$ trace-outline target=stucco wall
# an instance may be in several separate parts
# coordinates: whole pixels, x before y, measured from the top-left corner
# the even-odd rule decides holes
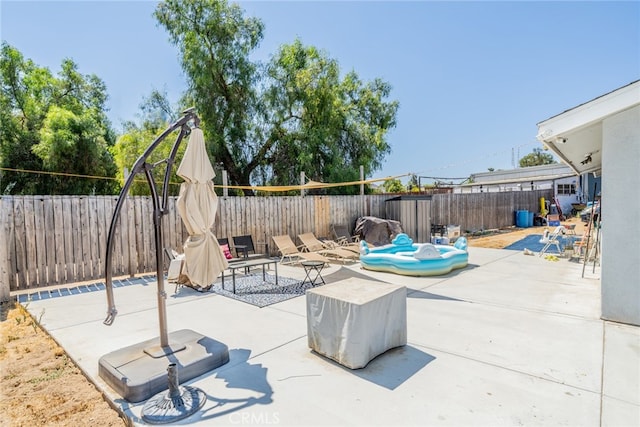
[[[602,294],[602,318],[640,326],[640,164],[640,105],[603,120],[602,167],[602,219],[603,223],[601,284]]]

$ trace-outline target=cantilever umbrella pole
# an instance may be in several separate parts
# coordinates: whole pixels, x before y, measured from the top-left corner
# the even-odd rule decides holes
[[[144,173],[152,195],[158,293],[157,293],[160,324],[160,340],[153,339],[116,350],[101,357],[98,363],[98,371],[101,378],[128,401],[139,402],[148,398],[158,392],[157,398],[146,403],[142,411],[142,419],[153,424],[167,424],[186,417],[198,410],[206,399],[206,394],[199,389],[184,387],[178,388],[175,353],[181,352],[179,367],[182,377],[187,381],[229,362],[228,347],[224,344],[191,330],[185,329],[167,334],[165,281],[162,269],[163,244],[162,221],[163,215],[167,213],[167,195],[169,178],[178,146],[191,129],[187,123],[193,119],[194,126],[198,126],[198,119],[192,110],[186,110],[183,117],[159,136],[138,160],[118,199],[107,241],[106,280],[109,311],[108,316],[104,323],[108,325],[112,323],[116,314],[111,278],[111,256],[114,244],[113,238],[117,220],[128,190],[136,173]],[[163,161],[153,164],[145,162],[149,155],[166,136],[178,128],[182,128],[169,157]],[[163,191],[160,195],[152,173],[155,167],[166,162]],[[165,387],[157,381],[166,371],[166,362],[171,362],[175,371],[169,371],[170,388],[175,386],[168,396],[162,393]],[[175,385],[172,379],[172,372],[175,374]],[[169,336],[173,342],[169,344]]]
[[[164,348],[169,345],[168,340],[166,309],[166,294],[164,286],[164,275],[162,269],[162,253],[164,245],[163,241],[162,222],[162,214],[160,202],[153,177],[151,168],[145,167],[144,171],[151,190],[154,210],[153,211],[154,233],[155,237],[156,249],[157,288],[158,314],[159,318],[160,340],[160,346]]]
[[[114,210],[108,234],[106,246],[105,267],[105,280],[108,309],[107,316],[103,323],[106,325],[111,325],[115,319],[117,312],[113,290],[112,277],[112,258],[116,227],[117,227],[121,210],[126,198],[128,192],[137,174],[145,172],[147,165],[146,160],[162,141],[169,135],[177,129],[182,128],[172,148],[170,156],[166,159],[167,165],[164,180],[162,203],[162,211],[166,208],[168,193],[168,184],[172,166],[179,146],[182,140],[187,133],[188,129],[188,122],[193,120],[196,127],[199,123],[199,119],[192,108],[184,111],[184,116],[171,125],[159,136],[155,140],[136,161],[129,176],[126,181],[121,191]],[[159,246],[160,256],[158,259],[158,248],[156,252],[157,270],[159,272],[162,259],[162,246]],[[154,206],[159,203],[157,200],[157,193],[153,188],[152,190],[156,195],[154,198]],[[161,277],[160,272],[157,277]]]

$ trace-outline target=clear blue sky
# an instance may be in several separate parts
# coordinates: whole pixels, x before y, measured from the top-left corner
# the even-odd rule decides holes
[[[388,136],[393,151],[373,178],[416,172],[420,176],[461,177],[490,168],[510,170],[520,157],[541,146],[535,139],[539,122],[640,78],[640,2],[367,2],[239,1],[247,14],[261,18],[265,24],[265,37],[254,58],[265,60],[282,44],[300,38],[304,44],[316,46],[338,61],[343,72],[354,70],[365,80],[381,77],[392,85],[392,98],[400,102],[396,128]],[[157,2],[93,1],[42,2],[1,0],[0,7],[2,40],[17,48],[27,58],[58,73],[63,57],[74,59],[83,75],[94,73],[107,84],[111,119],[118,130],[122,121],[135,119],[141,99],[155,89],[166,90],[174,102],[185,88],[176,47],[168,43],[168,37],[151,16]]]

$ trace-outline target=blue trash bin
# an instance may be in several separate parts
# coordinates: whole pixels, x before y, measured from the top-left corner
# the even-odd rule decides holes
[[[518,210],[517,213],[516,222],[516,226],[520,228],[526,228],[528,223],[528,211],[524,210]]]

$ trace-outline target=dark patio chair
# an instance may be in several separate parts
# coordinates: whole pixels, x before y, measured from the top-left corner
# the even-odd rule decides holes
[[[219,244],[222,250],[224,245],[228,248],[230,255],[231,253],[231,258],[228,257],[225,252],[225,257],[229,263],[234,262],[242,261],[244,258],[238,256],[237,249],[235,255],[233,254],[233,250],[234,248],[229,243],[229,239],[227,238],[217,238]]]
[[[261,258],[266,256],[265,254],[256,252],[255,246],[251,235],[243,235],[241,236],[233,236],[233,242],[234,248],[239,258]]]

